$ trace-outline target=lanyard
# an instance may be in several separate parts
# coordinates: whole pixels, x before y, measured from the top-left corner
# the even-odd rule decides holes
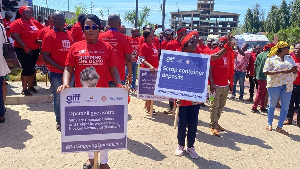
[[[115,28],[111,28],[108,30],[115,31],[119,31]]]

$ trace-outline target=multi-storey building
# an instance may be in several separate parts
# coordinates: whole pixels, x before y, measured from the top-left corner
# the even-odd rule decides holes
[[[200,36],[207,36],[211,34],[225,36],[231,31],[237,27],[238,27],[239,18],[240,14],[224,12],[214,11],[215,4],[214,0],[198,0],[197,5],[197,10],[189,11],[183,11],[171,12],[171,17],[170,21],[171,25],[170,25],[172,29],[176,29],[180,26],[185,27],[190,30],[197,30]]]

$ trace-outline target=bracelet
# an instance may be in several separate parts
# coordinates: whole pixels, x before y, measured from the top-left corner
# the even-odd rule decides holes
[[[122,84],[118,84],[117,87],[119,88],[123,86]]]

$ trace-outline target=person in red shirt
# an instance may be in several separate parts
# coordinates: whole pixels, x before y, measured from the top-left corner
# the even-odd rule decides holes
[[[13,15],[11,11],[6,11],[5,13],[5,17],[3,21],[4,23],[4,25],[6,32],[7,37],[10,38],[10,24],[13,22],[10,21],[13,16]]]
[[[145,40],[145,41],[140,48],[139,58],[139,62],[142,63],[141,66],[141,68],[149,68],[151,72],[155,72],[155,68],[158,68],[159,62],[159,56],[158,58],[159,52],[153,43],[154,39],[154,36],[152,32],[146,30],[143,32],[143,36]],[[150,112],[150,108],[151,100],[146,100],[145,103],[145,107],[148,114]],[[154,109],[153,111],[153,115],[156,115],[156,113]]]
[[[166,49],[167,50],[177,51],[180,47],[181,46],[180,42],[182,38],[183,37],[187,35],[187,32],[186,28],[180,27],[177,30],[177,38],[173,40],[167,44]]]
[[[206,45],[207,49],[206,48],[207,51],[205,52],[210,53],[215,49],[213,46],[213,42],[216,41],[212,38],[208,38],[207,41],[207,47]]]
[[[213,49],[212,53],[216,53],[221,51],[226,53],[227,54],[222,55],[222,57],[216,60],[212,60],[210,64],[209,85],[210,83],[210,94],[215,94],[214,99],[210,104],[211,121],[210,123],[211,127],[211,131],[214,136],[220,136],[220,132],[218,131],[224,131],[225,129],[220,126],[218,122],[220,118],[223,109],[226,103],[227,98],[229,90],[228,83],[229,76],[228,65],[227,59],[228,59],[227,53],[229,52],[233,52],[231,45],[232,45],[231,39],[228,43],[228,38],[224,37],[220,37],[220,46],[214,50]]]
[[[43,39],[46,33],[53,29],[54,24],[53,21],[53,14],[51,14],[48,16],[49,26],[44,28],[40,30],[39,31],[37,38],[37,44],[41,45],[42,46]]]
[[[82,30],[81,27],[81,23],[84,18],[85,18],[85,14],[80,14],[78,17],[78,21],[75,23],[71,29],[71,32],[73,37],[75,41],[76,42],[80,42],[78,41],[84,40],[83,34],[84,35]]]
[[[59,12],[55,12],[50,18],[49,21],[53,19],[54,29],[48,32],[44,37],[42,43],[42,55],[45,61],[49,66],[49,75],[52,88],[53,99],[54,111],[56,118],[57,126],[56,124],[56,129],[60,132],[60,94],[56,92],[57,88],[63,84],[62,80],[65,63],[70,46],[74,43],[71,33],[64,28],[65,24],[65,18],[63,13]],[[73,79],[69,85],[73,87]]]
[[[259,54],[260,54],[262,50],[261,45],[256,45],[258,46],[254,46],[253,51],[251,53],[251,57],[249,58],[247,70],[246,77],[250,78],[249,79],[250,87],[249,91],[250,95],[250,98],[245,101],[253,102],[254,91],[255,85],[257,90],[258,86],[256,78],[254,76],[254,64],[256,59],[258,55]]]
[[[139,54],[139,47],[138,49],[139,41],[139,36],[140,38],[139,30],[137,28],[133,28],[131,31],[132,36],[128,38],[129,43],[133,50],[131,55],[132,57],[132,82],[130,86],[130,90],[135,93],[136,91],[136,84],[137,72],[137,68],[138,66],[137,61]],[[126,78],[128,75],[128,69],[126,69]]]
[[[21,76],[22,84],[23,89],[21,94],[28,96],[33,95],[29,92],[37,93],[37,91],[33,86],[33,76],[35,72],[35,68],[34,67],[38,58],[39,54],[39,46],[36,42],[37,36],[39,30],[34,23],[31,18],[32,16],[29,8],[25,6],[21,6],[18,12],[18,13],[21,17],[13,22],[10,27],[11,36],[15,41],[14,43],[15,51],[23,69],[22,72]]]
[[[108,23],[110,27],[109,31],[100,34],[98,39],[109,43],[113,47],[119,62],[118,66],[118,69],[122,83],[123,84],[125,84],[125,79],[126,81],[127,80],[128,85],[131,85],[132,81],[132,55],[131,57],[132,52],[132,48],[129,43],[125,35],[119,32],[121,25],[121,20],[119,16],[115,14],[109,15],[108,22]],[[125,78],[125,64],[128,70],[128,74],[127,79],[126,79]],[[109,84],[114,87],[114,83],[112,78],[110,78],[110,80]]]
[[[288,111],[287,118],[284,122],[283,125],[291,125],[293,120],[294,110],[294,104],[296,99],[299,98],[300,92],[300,43],[297,43],[294,48],[294,52],[291,53],[291,55],[295,61],[295,62],[297,66],[298,72],[297,71],[298,76],[297,77],[293,83],[293,89]],[[300,127],[300,113],[298,109],[297,122],[297,126]]]
[[[66,66],[64,70],[63,77],[63,85],[59,86],[57,90],[59,92],[69,87],[72,75],[75,74],[75,87],[109,87],[108,81],[112,77],[117,87],[125,87],[122,86],[117,67],[118,61],[113,47],[109,43],[102,41],[98,39],[100,30],[101,22],[99,18],[96,15],[88,14],[82,23],[82,29],[85,35],[86,39],[75,43],[70,47],[65,64]],[[108,150],[101,150],[100,153],[100,169],[109,169],[108,160]],[[83,168],[90,168],[93,166],[94,158],[94,151],[89,153],[89,159],[83,164]]]
[[[206,48],[208,47],[204,45],[204,39],[201,37],[199,37],[199,41],[197,46],[200,51],[202,52],[200,53],[206,54],[210,54],[210,52],[209,48]]]
[[[161,43],[161,49],[165,50],[168,43],[173,40],[174,33],[173,30],[169,29],[166,29],[164,32],[165,38]]]
[[[38,29],[40,30],[44,28],[44,25],[42,24],[38,21],[34,19],[33,14],[34,14],[33,7],[31,6],[27,6],[30,10],[31,11],[31,15],[32,15],[31,19]]]
[[[146,25],[148,26],[143,27],[143,31],[149,31],[154,34],[156,29],[157,29],[157,25],[154,26],[156,26],[154,30],[153,29],[151,25]],[[154,37],[153,43],[157,50],[160,50],[160,43],[159,39],[155,36]],[[144,42],[145,44],[145,41],[144,37],[141,37],[139,40],[139,49]]]

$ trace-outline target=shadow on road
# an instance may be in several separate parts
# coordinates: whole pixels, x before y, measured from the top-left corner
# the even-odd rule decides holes
[[[10,147],[14,149],[21,149],[25,148],[25,142],[33,138],[33,136],[26,131],[27,127],[29,126],[31,122],[27,119],[21,119],[19,112],[11,110],[12,109],[7,108],[7,111],[5,116],[6,118],[6,122],[2,124],[1,122],[0,127],[0,139],[1,145],[0,143],[0,148]]]
[[[167,157],[163,154],[156,148],[150,143],[143,143],[133,140],[129,138],[128,137],[127,142],[128,150],[137,155],[140,156],[146,157],[152,160],[159,161],[161,161]]]

